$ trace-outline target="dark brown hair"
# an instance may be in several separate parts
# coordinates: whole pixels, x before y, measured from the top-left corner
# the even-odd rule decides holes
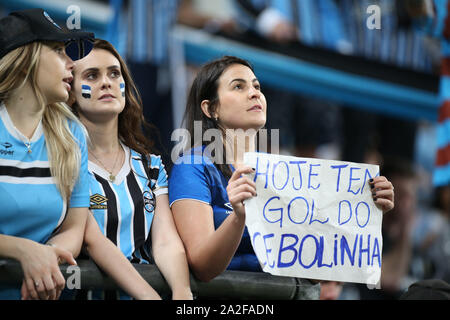
[[[143,106],[141,98],[127,65],[112,44],[105,40],[100,39],[96,39],[92,50],[97,49],[102,49],[108,51],[117,58],[120,64],[121,71],[125,84],[125,105],[124,110],[118,115],[118,131],[119,139],[128,147],[144,155],[151,153],[156,154],[160,153],[154,148],[154,138],[157,138],[158,132],[155,126],[147,122],[143,115]],[[78,115],[78,106],[76,102],[72,105],[73,112]],[[150,135],[153,139],[148,138]]]
[[[218,106],[219,100],[218,93],[219,79],[226,69],[232,65],[239,64],[246,66],[253,71],[253,67],[248,61],[232,56],[224,56],[203,65],[197,74],[193,82],[188,96],[184,118],[184,122],[189,133],[192,138],[190,148],[202,145],[203,141],[195,141],[194,126],[194,121],[201,121],[202,132],[201,136],[202,138],[206,130],[211,129],[217,129],[222,130],[214,117],[207,117],[201,108],[201,104],[203,100],[209,100],[209,114],[214,114]],[[215,164],[226,178],[230,178],[232,173],[228,164]],[[223,155],[227,154],[224,149]]]

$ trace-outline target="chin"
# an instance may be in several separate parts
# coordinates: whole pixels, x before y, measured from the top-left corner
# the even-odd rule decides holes
[[[258,131],[264,127],[265,123],[265,121],[263,122],[253,123],[245,125],[246,126],[242,126],[239,128],[236,129],[250,130],[253,130]]]
[[[63,94],[51,97],[52,98],[48,98],[48,104],[57,103],[65,103],[67,102],[69,98],[69,94],[67,93],[65,94]]]
[[[266,119],[262,119],[262,120],[256,122],[254,127],[257,131],[258,130],[264,127],[266,123]]]

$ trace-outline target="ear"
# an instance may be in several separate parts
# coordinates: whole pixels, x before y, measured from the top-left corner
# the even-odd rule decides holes
[[[212,115],[211,115],[209,110],[210,102],[209,100],[203,100],[201,103],[201,108],[203,112],[207,117],[211,119],[212,117]]]

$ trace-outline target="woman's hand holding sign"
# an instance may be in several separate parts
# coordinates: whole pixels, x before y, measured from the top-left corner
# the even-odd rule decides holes
[[[369,184],[371,188],[372,192],[373,199],[378,208],[379,208],[385,213],[393,209],[394,207],[394,188],[391,182],[383,176],[379,176],[369,180]]]
[[[232,175],[226,188],[229,200],[233,208],[234,213],[240,218],[245,218],[245,209],[243,201],[257,195],[256,194],[256,185],[250,178],[241,175],[246,174],[254,173],[256,170],[248,166],[242,166],[244,167],[237,168]]]

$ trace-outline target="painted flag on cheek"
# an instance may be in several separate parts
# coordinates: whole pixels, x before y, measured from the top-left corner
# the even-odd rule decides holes
[[[125,98],[125,83],[120,83],[120,90],[123,98],[124,96]]]
[[[91,87],[87,85],[82,85],[82,97],[88,99],[92,98],[91,97]]]

